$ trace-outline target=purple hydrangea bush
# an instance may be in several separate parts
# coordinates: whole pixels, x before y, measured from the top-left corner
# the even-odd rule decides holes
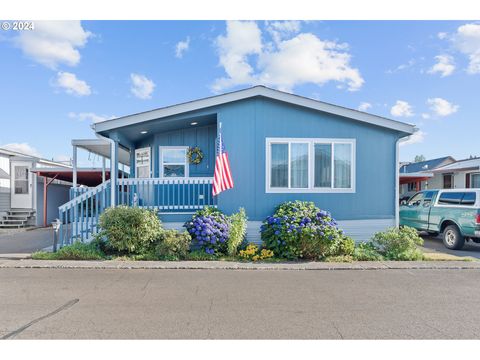
[[[342,255],[351,255],[354,250],[354,244],[353,240],[344,235],[342,230],[338,228],[338,224],[329,212],[320,209],[312,202],[293,201],[283,203],[277,207],[273,215],[266,218],[261,227],[261,235],[264,248],[268,249],[273,251],[276,257],[291,259],[297,259],[301,258],[305,259],[316,260],[329,256]]]
[[[193,216],[191,220],[186,222],[184,226],[192,238],[192,244],[191,248],[194,250],[200,250],[210,255],[219,255],[226,254],[227,250],[227,242],[229,238],[230,223],[229,218],[214,208],[207,207],[196,212]]]

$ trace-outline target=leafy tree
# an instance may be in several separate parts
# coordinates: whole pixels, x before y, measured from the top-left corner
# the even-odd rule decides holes
[[[426,159],[424,155],[416,155],[414,159],[415,164],[417,162],[421,162],[426,160]]]

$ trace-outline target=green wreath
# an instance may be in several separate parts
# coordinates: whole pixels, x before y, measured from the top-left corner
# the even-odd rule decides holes
[[[187,154],[188,159],[190,164],[194,164],[196,165],[200,164],[204,157],[204,155],[200,148],[197,146],[193,147],[189,147]]]

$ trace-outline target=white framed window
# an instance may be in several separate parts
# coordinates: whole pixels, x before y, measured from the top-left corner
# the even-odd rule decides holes
[[[149,146],[145,148],[135,149],[135,173],[137,178],[151,178],[151,151]]]
[[[165,178],[184,178],[189,176],[189,169],[187,156],[188,146],[160,146],[160,177]]]
[[[266,193],[301,193],[332,192],[347,193],[355,192],[355,149],[356,143],[355,139],[299,138],[266,138]]]
[[[480,173],[470,173],[472,174],[467,174],[467,176],[470,176],[470,188],[480,188]]]

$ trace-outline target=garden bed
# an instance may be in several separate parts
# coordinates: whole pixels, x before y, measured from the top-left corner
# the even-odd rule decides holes
[[[376,233],[370,241],[358,244],[343,233],[330,213],[317,207],[311,202],[294,201],[284,203],[278,206],[273,214],[265,219],[261,228],[262,245],[248,244],[245,239],[247,216],[242,208],[236,213],[228,216],[213,208],[206,208],[198,211],[184,224],[185,232],[164,229],[156,213],[144,209],[120,206],[116,208],[107,209],[101,216],[99,221],[100,231],[92,242],[86,243],[77,242],[63,247],[55,253],[37,252],[32,254],[32,258],[38,260],[112,260],[135,261],[213,261],[283,263],[321,262],[350,263],[356,261],[379,261],[392,260],[397,261],[428,260],[432,256],[423,253],[418,247],[424,242],[414,229],[405,227],[401,228],[392,228],[384,232]]]

